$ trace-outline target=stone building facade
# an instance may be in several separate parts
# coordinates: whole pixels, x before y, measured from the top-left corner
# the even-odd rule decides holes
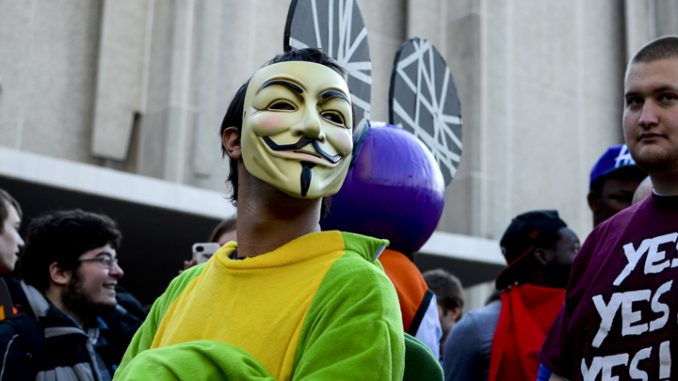
[[[502,260],[495,242],[514,215],[533,208],[555,208],[583,239],[591,229],[591,218],[585,199],[589,169],[606,146],[621,142],[622,85],[626,61],[635,49],[656,36],[678,32],[678,3],[660,0],[590,1],[528,0],[358,0],[368,32],[372,64],[372,120],[387,120],[388,83],[395,52],[403,41],[414,35],[433,42],[447,60],[456,82],[462,104],[464,152],[459,170],[446,195],[446,207],[433,242],[426,247],[434,254],[450,249],[435,242],[464,242],[454,257],[472,262],[485,255],[495,273]],[[171,194],[173,185],[199,188],[223,199],[229,191],[224,184],[228,169],[221,156],[218,129],[231,96],[252,71],[281,50],[289,1],[273,0],[0,0],[0,146],[2,155],[34,154],[46,159],[63,160],[165,181]],[[231,215],[234,210],[223,201],[210,218]],[[2,167],[0,156],[0,176],[19,176]],[[73,179],[73,189],[78,191],[78,179]]]

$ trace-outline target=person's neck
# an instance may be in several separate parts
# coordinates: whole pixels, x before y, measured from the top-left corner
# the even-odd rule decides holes
[[[297,238],[307,234],[320,231],[320,223],[319,225],[321,199],[310,200],[293,197],[272,188],[263,192],[246,192],[240,193],[237,211],[238,257],[254,257],[271,251]]]
[[[662,172],[660,173],[654,173],[650,175],[652,182],[653,187],[656,194],[662,196],[674,196],[678,195],[678,169],[675,170]]]
[[[84,323],[82,319],[73,311],[66,307],[61,296],[61,290],[50,287],[45,292],[45,296],[53,305],[64,313],[72,318],[81,328],[84,327]]]
[[[558,274],[549,274],[547,270],[543,269],[540,269],[533,272],[524,275],[519,283],[524,284],[529,284],[537,286],[554,288],[558,288],[565,289],[567,286],[567,277],[563,277]]]

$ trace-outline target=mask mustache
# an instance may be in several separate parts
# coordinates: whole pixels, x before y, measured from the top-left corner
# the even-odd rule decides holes
[[[284,144],[280,145],[274,142],[270,137],[267,136],[262,138],[268,147],[275,151],[280,151],[299,150],[304,147],[310,144],[319,155],[333,164],[338,163],[342,158],[342,156],[338,154],[336,155],[331,155],[323,150],[320,146],[318,140],[307,137],[306,136],[302,137],[296,142],[292,144]]]

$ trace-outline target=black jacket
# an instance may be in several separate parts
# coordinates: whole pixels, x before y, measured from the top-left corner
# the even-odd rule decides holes
[[[91,336],[81,329],[75,321],[55,307],[35,289],[29,286],[24,286],[24,290],[33,314],[38,320],[24,313],[10,317],[0,322],[0,381],[43,380],[88,380],[105,381],[110,380],[111,376],[100,356],[96,353]]]

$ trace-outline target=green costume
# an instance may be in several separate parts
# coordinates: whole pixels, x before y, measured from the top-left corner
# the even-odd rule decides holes
[[[166,291],[155,303],[148,318],[135,336],[115,376],[116,380],[222,379],[239,380],[402,380],[404,364],[404,346],[402,320],[395,290],[375,258],[389,242],[355,234],[331,231],[305,235],[271,252],[255,257],[236,260],[229,258],[237,245],[233,242],[226,244],[204,265],[187,270],[174,280]]]

